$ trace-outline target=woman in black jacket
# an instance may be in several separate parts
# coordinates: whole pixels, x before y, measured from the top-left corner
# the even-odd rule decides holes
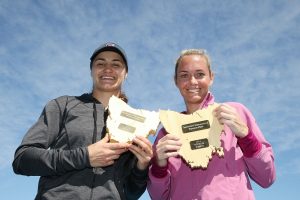
[[[90,60],[90,66],[93,83],[92,93],[82,95],[78,97],[70,96],[62,96],[50,101],[45,107],[38,121],[29,129],[22,142],[16,151],[13,166],[15,173],[25,175],[40,177],[36,200],[62,200],[70,199],[74,200],[101,199],[137,199],[145,192],[149,164],[152,154],[151,142],[143,137],[137,137],[133,140],[134,146],[127,143],[109,143],[109,139],[106,133],[106,119],[108,115],[107,109],[109,98],[113,95],[117,96],[127,102],[126,96],[122,93],[121,86],[127,75],[128,69],[126,54],[121,47],[114,43],[106,43],[95,50]]]

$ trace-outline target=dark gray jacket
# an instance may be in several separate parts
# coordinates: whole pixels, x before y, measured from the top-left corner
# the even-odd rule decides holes
[[[147,174],[149,170],[141,171],[136,168],[136,158],[131,152],[127,152],[121,155],[117,161],[111,166],[100,168],[93,168],[90,166],[87,146],[101,139],[105,133],[105,123],[107,115],[101,103],[100,103],[89,94],[84,94],[79,97],[67,96],[63,96],[50,101],[45,107],[39,119],[29,130],[23,139],[22,143],[16,150],[13,165],[14,172],[18,174],[33,176],[41,176],[39,181],[38,192],[35,199],[38,200],[67,200],[118,199],[137,199],[142,195],[146,188]]]

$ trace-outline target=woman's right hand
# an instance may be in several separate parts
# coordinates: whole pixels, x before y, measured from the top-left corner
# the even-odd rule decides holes
[[[156,146],[156,150],[155,154],[156,158],[156,163],[157,161],[158,166],[163,167],[167,165],[168,159],[170,157],[175,157],[179,155],[179,151],[182,145],[182,144],[179,137],[176,136],[171,134],[167,134],[159,140]]]
[[[115,160],[119,158],[121,154],[127,151],[130,145],[127,143],[109,143],[109,138],[107,134],[103,139],[93,144],[92,144],[87,147],[88,149],[90,164],[93,167],[105,167],[113,164]]]

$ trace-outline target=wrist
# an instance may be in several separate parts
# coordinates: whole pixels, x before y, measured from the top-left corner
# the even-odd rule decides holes
[[[247,126],[245,125],[240,126],[236,131],[233,131],[237,138],[244,138],[249,134],[249,130]]]
[[[166,167],[167,165],[168,164],[167,159],[160,160],[156,159],[155,158],[155,162],[157,166],[162,167]]]
[[[145,170],[147,167],[148,169],[149,163],[142,163],[138,161],[136,165],[139,170]]]

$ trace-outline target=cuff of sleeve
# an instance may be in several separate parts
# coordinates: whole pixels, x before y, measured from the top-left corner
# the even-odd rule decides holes
[[[162,178],[166,176],[168,172],[167,173],[168,165],[168,164],[164,167],[157,166],[159,165],[157,164],[155,159],[153,159],[152,162],[151,172],[154,177],[158,178]]]
[[[138,169],[137,165],[135,163],[134,169],[133,167],[133,171],[134,175],[138,178],[141,178],[142,179],[148,175],[148,168],[147,168],[143,170]]]
[[[90,161],[89,156],[89,152],[87,147],[84,148],[84,149],[86,157],[85,162],[86,160],[86,167],[92,167]]]
[[[247,136],[246,136],[243,138],[238,138],[238,144],[242,150],[245,157],[252,157],[259,153],[262,147],[262,145],[261,143],[251,131],[250,131]]]

